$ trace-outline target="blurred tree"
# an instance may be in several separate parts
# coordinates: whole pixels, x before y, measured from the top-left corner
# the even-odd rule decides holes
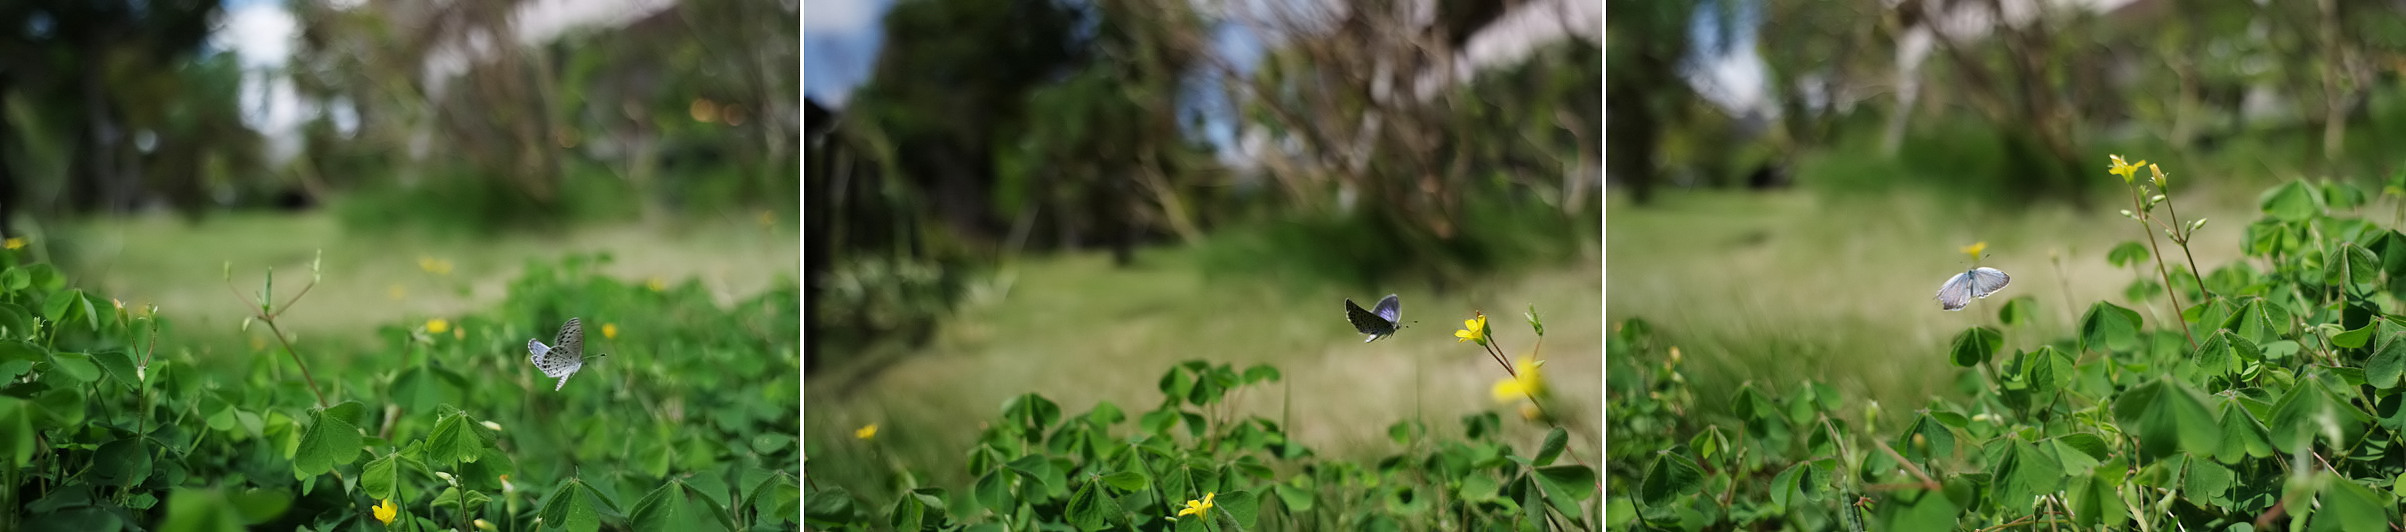
[[[1661,177],[1656,152],[1670,117],[1695,96],[1678,74],[1678,65],[1690,46],[1689,31],[1697,0],[1609,0],[1606,5],[1606,90],[1607,167],[1611,176],[1629,186],[1634,202],[1642,205],[1651,202],[1654,187]]]
[[[880,157],[879,165],[893,168],[892,176],[907,180],[914,201],[959,235],[989,237],[1002,233],[990,200],[994,184],[993,163],[998,145],[1025,127],[1023,111],[1029,93],[1043,84],[1058,80],[1075,65],[1082,52],[1077,35],[1090,24],[1076,8],[1053,0],[911,0],[897,3],[884,19],[884,43],[869,81],[856,90],[846,109],[854,124],[876,124],[847,130],[851,134],[871,135],[901,157]]]
[[[227,149],[220,143],[239,143],[243,137],[160,137],[170,112],[186,96],[175,65],[191,58],[204,42],[220,6],[218,0],[20,0],[0,4],[0,101],[33,107],[41,122],[64,130],[66,158],[65,173],[54,176],[22,176],[19,166],[0,159],[0,233],[15,234],[9,223],[29,198],[51,215],[97,210],[120,211],[133,207],[143,193],[143,164],[161,144],[193,144],[173,149],[212,152]],[[0,111],[0,152],[32,157],[33,144],[5,141],[36,132],[11,122],[20,117]],[[182,181],[198,180],[197,175],[187,172],[167,176]]]

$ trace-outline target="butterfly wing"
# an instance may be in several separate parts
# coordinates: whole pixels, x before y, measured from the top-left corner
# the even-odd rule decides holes
[[[1970,289],[1972,295],[1981,298],[1985,298],[2000,290],[2010,283],[2010,276],[1995,268],[1981,267],[1972,270],[1966,274],[1971,278]]]
[[[581,362],[583,337],[580,318],[571,318],[564,323],[559,331],[551,352],[551,358]]]
[[[558,381],[555,387],[555,392],[563,389],[566,381],[582,367],[582,361],[567,363],[557,374],[552,374],[547,371],[547,376],[557,377]]]
[[[527,347],[530,354],[529,360],[540,369],[545,363],[546,355],[551,349],[539,341],[539,339],[530,339]]]
[[[1400,321],[1400,303],[1397,295],[1390,294],[1378,302],[1373,308],[1374,313],[1392,325]]]
[[[1364,343],[1392,334],[1395,329],[1394,322],[1370,311],[1364,309],[1347,298],[1346,305],[1348,319],[1359,332],[1370,336]]]
[[[1974,272],[1967,271],[1952,277],[1942,284],[1935,297],[1941,304],[1943,311],[1960,311],[1968,305],[1973,296]]]

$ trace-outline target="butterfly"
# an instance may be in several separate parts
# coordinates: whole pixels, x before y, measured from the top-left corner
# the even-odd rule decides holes
[[[583,336],[580,319],[571,317],[559,330],[553,346],[546,346],[537,339],[529,339],[528,346],[530,361],[547,377],[560,379],[554,391],[562,389],[569,377],[581,369],[585,361],[582,350]],[[600,354],[596,356],[605,358],[608,354]]]
[[[1375,311],[1363,309],[1348,298],[1345,302],[1349,321],[1361,333],[1371,335],[1364,341],[1367,343],[1391,335],[1399,328],[1400,310],[1398,295],[1390,294],[1378,302],[1374,307]]]
[[[1941,304],[1943,311],[1959,311],[1966,307],[1973,298],[1985,298],[2005,287],[2010,281],[2010,276],[1997,269],[1985,267],[1976,267],[1963,273],[1955,275],[1942,284],[1935,297]]]

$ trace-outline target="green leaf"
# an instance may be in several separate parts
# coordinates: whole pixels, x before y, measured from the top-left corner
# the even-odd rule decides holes
[[[325,411],[313,412],[312,421],[304,433],[293,459],[294,470],[301,477],[317,476],[331,470],[337,464],[348,463],[362,451],[361,437],[357,428],[337,417],[326,415]]]
[[[380,500],[388,500],[393,498],[397,479],[397,454],[389,454],[368,462],[363,468],[360,480],[360,487],[369,498]]]
[[[2026,501],[2040,494],[2052,493],[2063,487],[2065,472],[2061,467],[2061,462],[2053,451],[2054,446],[2037,446],[2027,442],[2014,441],[2009,443],[2002,458],[1992,470],[1998,481],[1995,486],[1999,500]]]
[[[2128,432],[2137,437],[2142,451],[2152,458],[2160,459],[2182,451],[2199,456],[2214,456],[2220,449],[2220,422],[2206,406],[2202,394],[2167,375],[2125,392],[2114,403],[2113,411],[2116,421]]]
[[[1103,476],[1101,480],[1106,484],[1124,491],[1138,491],[1143,489],[1149,484],[1149,480],[1144,474],[1134,471],[1122,471]]]
[[[2294,180],[2286,184],[2266,191],[2260,198],[2260,207],[2263,213],[2282,221],[2291,222],[2304,221],[2322,213],[2319,199],[2312,188],[2301,180]]]
[[[1220,494],[1216,497],[1214,515],[1221,519],[1234,520],[1238,525],[1237,530],[1253,528],[1258,520],[1260,501],[1258,494],[1245,490],[1238,490]]]
[[[1117,502],[1107,495],[1093,483],[1084,483],[1071,499],[1067,509],[1070,524],[1081,530],[1098,530],[1109,526],[1111,517],[1122,513]]]
[[[1953,342],[1952,359],[1955,364],[1962,367],[1975,367],[1988,360],[2002,347],[2003,341],[2001,332],[1987,327],[1973,327],[1957,335]]]
[[[1258,364],[1249,368],[1244,372],[1245,382],[1251,384],[1265,382],[1278,382],[1282,377],[1281,373],[1276,368],[1266,364]]]
[[[2070,357],[2051,346],[2042,346],[2033,353],[2024,367],[2026,379],[2031,385],[2031,393],[2036,394],[2052,393],[2063,389],[2071,383],[2077,374],[2076,366]]]
[[[2150,258],[2151,254],[2146,246],[2136,241],[2126,241],[2111,249],[2107,255],[2108,263],[2116,268],[2120,268],[2145,262]]]
[[[2082,317],[2080,326],[2082,343],[2089,349],[2101,348],[2113,351],[2126,352],[2137,349],[2139,337],[2138,331],[2143,322],[2136,311],[2099,300]]]
[[[294,500],[292,492],[282,489],[245,488],[247,489],[227,495],[233,506],[246,525],[259,525],[276,519],[289,510]]]
[[[53,352],[49,357],[51,367],[61,373],[79,382],[88,383],[99,379],[102,375],[100,367],[93,361],[91,356],[83,353]]]
[[[2297,453],[2318,437],[2338,446],[2362,431],[2361,411],[2334,400],[2314,378],[2300,381],[2272,407],[2267,425],[2271,446],[2283,453]]]
[[[637,502],[628,524],[636,530],[691,530],[724,529],[724,525],[718,520],[707,514],[705,509],[693,499],[690,487],[682,482],[672,480],[656,489]]]
[[[1580,508],[1596,494],[1598,479],[1594,470],[1577,463],[1536,468],[1535,480],[1544,488],[1546,501],[1557,510],[1567,515],[1576,515],[1580,513]],[[1641,486],[1641,491],[1650,490],[1648,486]]]
[[[1533,461],[1533,465],[1543,467],[1551,464],[1567,446],[1567,431],[1560,426],[1556,426],[1551,429],[1542,444],[1539,451]]]
[[[2398,505],[2390,494],[2375,491],[2347,478],[2323,473],[2325,485],[2318,493],[2320,507],[2312,516],[2309,531],[2338,531],[2381,530],[2389,527],[2391,510]]]
[[[93,354],[93,360],[111,379],[124,385],[128,390],[138,390],[142,385],[129,353],[121,349],[110,349]]]
[[[464,414],[454,413],[442,418],[426,439],[426,460],[439,463],[453,463],[474,462],[484,453],[485,443],[481,435],[472,427]]]
[[[582,480],[572,478],[556,488],[548,495],[539,515],[547,524],[578,532],[594,532],[600,529],[599,514],[590,498],[595,496]],[[813,508],[820,506],[814,502]],[[844,497],[848,503],[849,497]]]
[[[2026,295],[2013,298],[2006,302],[1999,311],[1999,319],[2005,326],[2018,326],[2035,322],[2037,312],[2035,298]]]
[[[159,530],[171,532],[239,532],[244,530],[242,521],[230,502],[218,488],[199,488],[177,487],[169,497],[167,515]]]
[[[1272,492],[1278,499],[1290,512],[1301,513],[1310,513],[1315,506],[1315,497],[1311,490],[1296,487],[1289,483],[1280,483],[1273,486]]]
[[[15,468],[21,468],[30,464],[37,445],[33,420],[35,408],[31,403],[12,397],[0,396],[0,464]]]
[[[2331,335],[2332,342],[2339,347],[2350,349],[2363,348],[2372,337],[2377,328],[2377,324],[2367,324],[2366,326],[2353,330]]]
[[[2130,519],[2127,507],[2117,492],[2120,479],[2088,475],[2075,482],[2068,501],[2076,522],[2085,527],[2104,526],[2109,529],[2118,529]]]
[[[1010,496],[1009,476],[1003,470],[995,470],[982,475],[973,488],[973,497],[983,507],[994,511],[999,514],[1009,513],[1015,505]]]
[[[1918,490],[1900,490],[1893,495],[1876,510],[1883,525],[1878,530],[1954,530],[1958,528],[1958,518],[1962,509],[1942,491]],[[1854,509],[1851,505],[1841,505],[1842,511],[1852,526]]]
[[[1703,473],[1700,467],[1683,456],[1665,451],[1659,451],[1656,460],[1649,466],[1641,480],[1639,488],[1639,501],[1641,505],[1654,508],[1668,507],[1675,498],[1694,494],[1702,486]]]
[[[2212,461],[2202,460],[2192,460],[2187,463],[2189,470],[2185,476],[2182,490],[2185,497],[2198,502],[2203,506],[2209,505],[2229,509],[2233,503],[2230,497],[2232,489],[2235,485],[2236,475],[2234,471]]]
[[[2266,458],[2272,455],[2273,449],[2267,429],[2235,399],[2224,403],[2221,411],[2223,444],[2221,452],[2215,455],[2216,461],[2226,464],[2236,464],[2244,457]]]
[[[1943,458],[1953,456],[1957,447],[1954,435],[1948,428],[1925,413],[1917,416],[1904,433],[1900,434],[1893,446],[1909,459],[1920,461],[1932,458]]]
[[[1545,335],[1545,330],[1544,325],[1537,310],[1533,304],[1528,307],[1525,315],[1526,319],[1536,335],[1541,337]]]
[[[112,441],[99,447],[94,454],[90,473],[92,481],[99,485],[122,488],[138,485],[151,476],[153,464],[153,458],[148,448],[139,437]]]
[[[2367,384],[2379,389],[2391,389],[2397,387],[2402,375],[2406,375],[2406,340],[2393,340],[2386,343],[2367,360],[2364,368]]]

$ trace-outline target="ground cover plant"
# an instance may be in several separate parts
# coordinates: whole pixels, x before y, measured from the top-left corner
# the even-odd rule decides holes
[[[812,452],[810,466],[823,466],[821,456],[870,457],[895,486],[863,486],[824,481],[806,482],[806,525],[829,530],[1102,530],[1422,530],[1470,528],[1528,530],[1594,529],[1600,518],[1599,482],[1589,457],[1580,456],[1561,423],[1564,407],[1543,378],[1543,320],[1533,306],[1523,316],[1531,334],[1526,341],[1495,331],[1484,314],[1470,317],[1452,340],[1466,351],[1474,347],[1495,361],[1496,396],[1513,400],[1512,417],[1490,410],[1460,417],[1461,438],[1435,437],[1426,422],[1409,418],[1389,425],[1390,452],[1366,462],[1328,457],[1290,438],[1294,390],[1281,386],[1284,374],[1270,363],[1246,366],[1197,359],[1175,364],[1156,380],[1159,398],[1128,398],[1151,403],[1139,411],[1105,399],[1084,412],[1070,413],[1038,392],[1018,395],[979,425],[977,441],[967,450],[970,481],[966,486],[930,485],[932,473],[879,453],[879,425],[869,424],[853,432],[852,448]],[[1506,423],[1538,423],[1552,426],[1533,442],[1507,436]],[[1248,413],[1265,399],[1275,405],[1276,417]],[[863,496],[873,489],[895,492],[892,498]]]
[[[2266,190],[2236,243],[2192,239],[2208,221],[2180,216],[2173,200],[2182,180],[2155,165],[2112,157],[2110,173],[2128,192],[2129,240],[2103,257],[2130,275],[2122,295],[2141,309],[2103,300],[2080,305],[2071,335],[2044,335],[2032,326],[2047,295],[2041,271],[2016,279],[2034,289],[1974,303],[1948,349],[1928,355],[1952,364],[1957,395],[1909,405],[1866,401],[1819,380],[1748,382],[1727,393],[1700,394],[1686,356],[1643,318],[1617,322],[1607,346],[1607,527],[1617,529],[1983,530],[2055,528],[2137,530],[2380,530],[2396,528],[2406,468],[2397,451],[2406,431],[2406,322],[2399,309],[2406,290],[2406,212],[2365,209],[2375,195],[2406,196],[2406,174],[2394,177],[2378,192],[2345,183],[2293,181]],[[2242,259],[2205,270],[2195,258],[2212,246],[2234,246]]]
[[[317,272],[275,272],[258,287],[232,291],[252,307],[242,327],[267,330],[273,339],[226,368],[222,358],[203,359],[159,333],[175,325],[154,307],[131,307],[82,289],[52,266],[10,251],[0,254],[0,413],[0,505],[0,530],[63,530],[791,530],[800,514],[798,383],[798,290],[790,281],[750,298],[721,306],[699,283],[629,282],[596,274],[610,256],[586,255],[530,263],[500,302],[481,311],[383,326],[373,352],[333,356],[293,342],[278,320],[314,306],[357,303],[310,300]],[[561,391],[527,362],[526,339],[549,335],[571,316],[587,323],[586,349],[613,355],[588,365]]]

